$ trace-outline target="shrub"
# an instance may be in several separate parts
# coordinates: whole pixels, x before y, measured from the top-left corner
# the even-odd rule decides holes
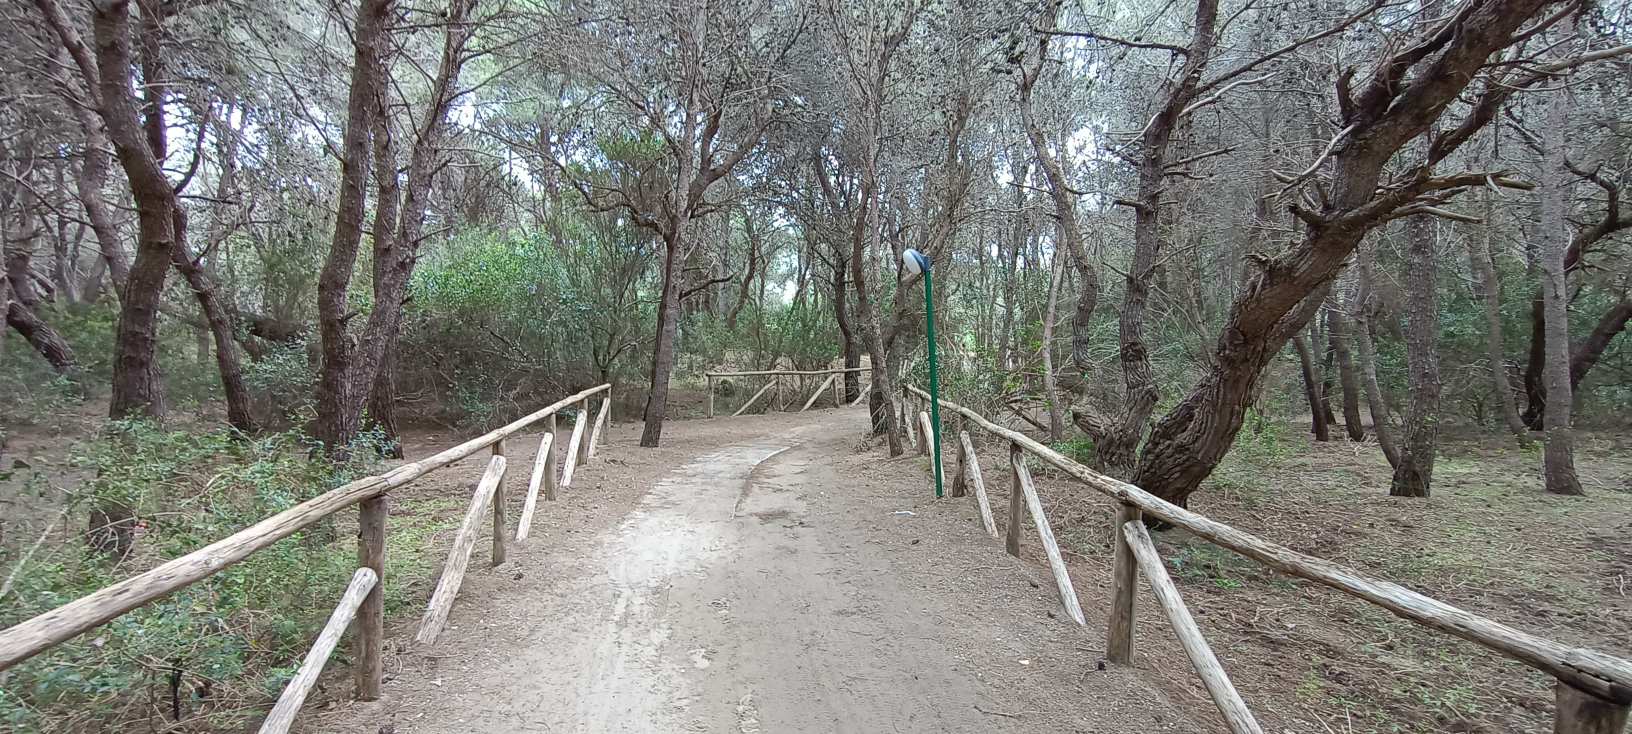
[[[113,730],[176,718],[213,730],[238,726],[282,687],[330,611],[356,565],[351,539],[322,542],[323,533],[298,533],[213,576],[130,613],[20,665],[0,677],[0,729],[11,731]],[[306,440],[294,434],[278,434],[251,441],[236,440],[226,432],[199,434],[162,430],[140,422],[123,422],[76,453],[81,466],[95,477],[69,502],[68,517],[96,502],[117,499],[134,508],[140,524],[131,554],[118,562],[69,537],[60,543],[42,545],[32,557],[11,549],[0,549],[0,563],[16,581],[0,608],[0,628],[15,624],[134,573],[196,549],[365,473],[370,468],[360,460],[338,465],[312,458]],[[407,582],[423,576],[424,533],[397,526],[391,543],[392,573],[387,573],[387,609],[402,606]],[[371,458],[380,437],[370,434],[350,455]]]

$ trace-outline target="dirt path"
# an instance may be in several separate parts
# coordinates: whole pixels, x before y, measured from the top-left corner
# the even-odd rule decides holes
[[[980,531],[963,500],[932,500],[919,459],[880,461],[876,452],[856,453],[863,413],[844,411],[671,423],[662,451],[634,450],[635,426],[615,431],[603,455],[623,458],[588,468],[600,485],[568,490],[559,504],[579,506],[574,512],[555,512],[541,536],[512,551],[515,562],[468,580],[444,639],[432,648],[400,651],[383,701],[309,713],[305,721],[319,731],[480,732],[1188,732],[1197,730],[1134,671],[1099,671],[1099,633],[1065,622],[1039,569],[1009,557]]]

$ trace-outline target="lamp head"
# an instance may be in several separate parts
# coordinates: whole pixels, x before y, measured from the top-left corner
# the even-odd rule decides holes
[[[922,253],[911,247],[902,252],[902,259],[904,271],[907,275],[918,275],[929,271],[931,267],[929,258]]]

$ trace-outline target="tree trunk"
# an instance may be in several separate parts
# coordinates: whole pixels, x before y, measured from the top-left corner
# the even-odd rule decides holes
[[[646,447],[656,447],[660,445],[663,424],[666,418],[666,402],[675,355],[679,316],[679,265],[682,242],[686,229],[686,220],[682,212],[672,235],[665,236],[665,252],[662,277],[662,288],[657,314],[658,328],[650,375],[651,385],[644,414],[644,424],[640,445]]]
[[[735,333],[741,312],[748,301],[754,279],[760,264],[760,244],[758,234],[754,227],[754,223],[744,217],[744,226],[749,244],[748,258],[736,298],[727,314],[726,325],[728,331]],[[843,309],[842,304],[837,306],[841,330],[846,328],[842,315]],[[842,293],[842,284],[835,287],[836,291]],[[847,340],[849,336],[847,331],[843,334]]]
[[[1632,318],[1632,296],[1624,293],[1620,300],[1602,315],[1592,331],[1572,352],[1570,363],[1570,382],[1572,391],[1577,388],[1591,369],[1598,361],[1617,335],[1621,333]]]
[[[841,339],[841,355],[843,366],[848,369],[860,367],[860,344],[851,322],[848,304],[848,286],[847,259],[836,254],[833,263],[833,294],[832,303]],[[842,378],[844,394],[844,406],[852,403],[859,397],[860,377],[858,372],[845,372]]]
[[[1542,282],[1545,337],[1544,372],[1545,400],[1543,451],[1545,488],[1548,493],[1567,495],[1584,494],[1574,464],[1572,426],[1573,398],[1568,317],[1569,299],[1566,278],[1566,252],[1570,236],[1567,214],[1570,176],[1565,159],[1565,141],[1569,124],[1570,93],[1566,85],[1549,95],[1546,129],[1551,133],[1541,138],[1543,170],[1541,183],[1538,240],[1539,269]],[[1573,33],[1573,21],[1567,18],[1561,22],[1561,31],[1567,37]]]
[[[348,311],[347,293],[353,276],[363,230],[377,99],[384,91],[384,40],[391,10],[391,0],[362,0],[358,7],[354,35],[354,56],[350,79],[346,123],[341,146],[341,179],[336,204],[336,220],[330,247],[318,281],[317,306],[321,347],[321,363],[316,391],[316,419],[311,431],[329,452],[343,453],[358,433],[361,415],[360,386],[353,375],[355,356],[347,324],[354,315]]]
[[[113,373],[109,412],[112,418],[139,417],[162,419],[165,413],[163,389],[156,358],[159,307],[178,234],[174,229],[178,201],[158,162],[164,151],[144,136],[131,93],[133,87],[129,3],[97,3],[93,5],[93,25],[100,115],[126,175],[136,202],[138,225],[136,254],[121,293],[121,310],[115,337]],[[59,27],[58,34],[66,40],[71,32]]]
[[[1494,266],[1492,249],[1494,226],[1491,221],[1494,212],[1493,195],[1489,190],[1482,190],[1483,221],[1480,237],[1466,237],[1466,245],[1473,278],[1473,292],[1482,307],[1486,332],[1485,346],[1488,372],[1494,396],[1506,430],[1519,437],[1527,437],[1527,429],[1518,412],[1514,394],[1509,381],[1504,356],[1505,350],[1500,309],[1501,292],[1500,281]]]
[[[1399,449],[1394,434],[1391,409],[1381,390],[1377,376],[1374,348],[1375,330],[1375,299],[1371,284],[1372,276],[1371,252],[1365,247],[1357,256],[1358,265],[1357,289],[1353,303],[1354,307],[1353,320],[1355,327],[1352,332],[1357,346],[1360,363],[1362,383],[1377,442],[1391,468],[1399,466],[1400,461]]]
[[[1350,347],[1350,323],[1343,305],[1334,302],[1328,312],[1330,346],[1335,359],[1341,393],[1345,430],[1350,441],[1358,442],[1364,440],[1365,434],[1360,406],[1361,390]]]
[[[1043,386],[1048,409],[1048,433],[1050,442],[1058,442],[1063,439],[1064,425],[1059,393],[1056,384],[1052,354],[1054,350],[1054,330],[1065,252],[1056,249],[1052,259],[1051,275],[1042,324],[1042,339]]]
[[[1318,330],[1312,330],[1312,337],[1317,345],[1324,344],[1324,360],[1320,365],[1320,400],[1323,414],[1323,418],[1328,425],[1337,425],[1338,421],[1332,407],[1332,395],[1334,386],[1335,366],[1335,352],[1330,339],[1330,327],[1328,326],[1325,335]]]
[[[1429,497],[1436,453],[1439,422],[1440,383],[1438,357],[1438,303],[1435,276],[1437,271],[1434,223],[1429,215],[1416,215],[1406,219],[1406,258],[1403,282],[1406,294],[1405,322],[1409,404],[1406,413],[1399,463],[1395,467],[1390,492],[1392,496]]]
[[[398,398],[396,383],[396,370],[400,337],[393,333],[386,344],[372,383],[369,399],[368,413],[373,423],[390,443],[381,453],[388,458],[403,458],[403,449],[401,445],[401,433],[397,418],[396,405]]]
[[[232,321],[226,309],[218,298],[215,284],[206,269],[193,258],[183,236],[177,236],[172,251],[172,262],[192,290],[203,314],[214,342],[214,354],[227,406],[228,422],[234,429],[247,434],[255,431],[249,391],[243,377]],[[173,213],[175,231],[181,233],[186,231],[185,213],[178,207]]]
[[[1322,409],[1323,405],[1307,338],[1301,333],[1292,340],[1299,359],[1305,394],[1311,413],[1311,430],[1316,441],[1326,442],[1330,440],[1329,428]]]
[[[72,379],[77,376],[79,369],[75,355],[70,344],[52,327],[38,316],[34,311],[18,301],[7,298],[0,298],[0,307],[5,309],[6,323],[20,334],[52,367],[58,374]],[[0,283],[0,289],[6,289],[8,284]]]

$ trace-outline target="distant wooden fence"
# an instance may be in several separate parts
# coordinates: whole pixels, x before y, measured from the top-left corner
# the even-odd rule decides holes
[[[1130,484],[1100,474],[1021,433],[995,423],[967,408],[943,399],[938,404],[1009,444],[1010,472],[1014,482],[1006,523],[1008,552],[1018,557],[1022,508],[1033,519],[1066,611],[1077,624],[1085,624],[1078,600],[1023,457],[1028,453],[1117,502],[1112,575],[1113,585],[1105,651],[1110,662],[1126,664],[1132,660],[1136,593],[1139,575],[1143,571],[1187,655],[1232,734],[1261,734],[1262,730],[1242,700],[1190,614],[1146,530],[1142,518],[1145,512],[1207,541],[1275,569],[1326,586],[1381,607],[1412,622],[1471,641],[1555,677],[1555,734],[1619,734],[1625,727],[1632,704],[1632,661],[1594,650],[1571,646],[1527,633],[1347,567],[1286,548],[1172,504]],[[964,496],[966,486],[972,486],[985,530],[995,540],[998,536],[974,448],[966,432],[959,432],[958,468],[950,495]],[[923,415],[930,396],[914,386],[904,386],[904,425],[912,426],[911,414]]]
[[[459,529],[435,591],[421,621],[415,639],[428,645],[441,634],[464,576],[483,519],[491,508],[493,544],[491,566],[505,561],[507,527],[503,478],[508,465],[505,439],[545,420],[545,429],[515,538],[526,538],[542,486],[547,500],[554,500],[558,487],[569,487],[575,470],[591,458],[608,417],[611,385],[604,384],[574,394],[496,430],[420,460],[343,485],[198,550],[80,598],[0,632],[0,672],[121,615],[213,575],[262,549],[355,504],[359,506],[359,566],[329,621],[259,731],[264,734],[286,731],[348,625],[355,624],[353,669],[358,699],[375,700],[381,695],[384,630],[383,593],[388,492],[487,448],[492,453]],[[579,407],[559,484],[555,476],[554,436],[557,412],[575,404]],[[592,415],[590,398],[604,394],[598,416]]]
[[[707,417],[715,417],[715,384],[718,379],[734,377],[768,377],[772,378],[733,413],[733,417],[740,415],[756,404],[758,400],[768,392],[773,393],[767,406],[767,410],[774,406],[776,399],[782,392],[783,378],[797,378],[801,380],[815,376],[827,375],[826,379],[822,381],[804,402],[799,412],[807,410],[819,400],[827,388],[831,385],[833,403],[836,407],[843,404],[842,385],[838,378],[843,374],[867,372],[870,368],[857,367],[822,370],[778,370],[723,372],[705,372],[708,396]],[[867,389],[859,390],[859,396],[848,404],[853,405],[865,397]],[[792,403],[791,399],[785,402],[782,409],[786,410]]]

